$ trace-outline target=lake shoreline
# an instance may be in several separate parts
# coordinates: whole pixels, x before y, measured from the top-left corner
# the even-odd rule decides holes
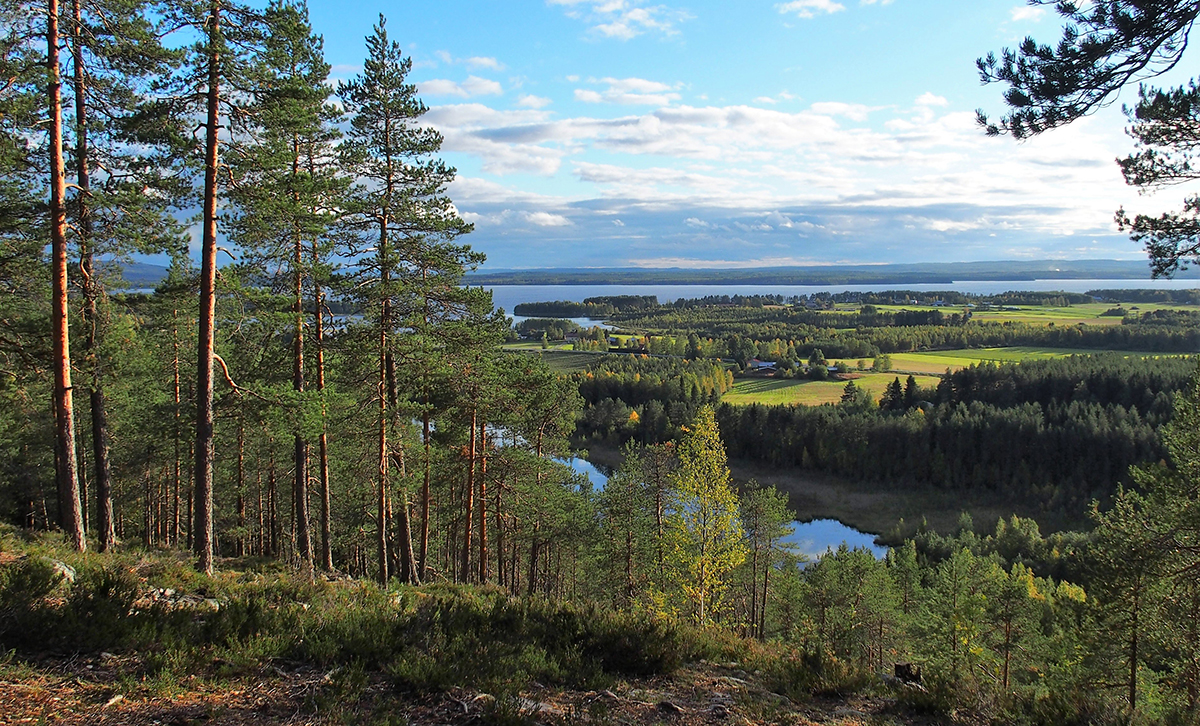
[[[990,531],[999,518],[1008,519],[1014,514],[1037,521],[1043,534],[1079,528],[1085,523],[1037,511],[997,496],[978,492],[949,491],[922,484],[898,483],[890,490],[877,483],[858,483],[803,470],[771,467],[759,463],[730,459],[729,465],[735,484],[740,487],[755,479],[760,485],[770,485],[787,494],[797,521],[835,520],[860,532],[881,536],[893,533],[902,519],[906,529],[912,529],[924,519],[931,529],[943,534],[955,533],[962,513],[970,513],[977,531]],[[576,450],[576,455],[593,463],[616,470],[624,460],[621,451],[611,446],[592,444],[589,448]]]

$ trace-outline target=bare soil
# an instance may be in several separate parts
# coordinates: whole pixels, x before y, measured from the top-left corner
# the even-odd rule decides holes
[[[85,724],[133,726],[250,725],[386,724],[439,725],[494,724],[565,726],[587,725],[754,726],[769,724],[852,726],[922,726],[944,722],[922,714],[909,712],[889,696],[818,697],[800,704],[769,691],[736,664],[696,664],[671,675],[620,683],[605,691],[563,690],[536,685],[521,693],[502,696],[458,689],[430,696],[407,696],[377,677],[351,687],[339,682],[338,673],[276,667],[252,677],[223,682],[187,679],[168,688],[146,686],[115,677],[118,660],[107,656],[77,657],[30,666],[7,666],[0,670],[0,724]]]

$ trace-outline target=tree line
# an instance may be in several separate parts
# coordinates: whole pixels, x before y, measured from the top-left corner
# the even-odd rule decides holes
[[[304,4],[281,1],[260,8],[229,1],[162,3],[140,0],[11,1],[1,4],[0,60],[7,82],[0,90],[0,471],[0,513],[32,529],[62,529],[76,548],[112,549],[120,541],[192,549],[205,573],[221,555],[282,558],[309,572],[335,569],[385,581],[489,581],[532,592],[547,587],[564,565],[554,549],[570,473],[550,458],[564,451],[579,403],[574,389],[534,360],[509,358],[498,350],[508,328],[484,291],[462,285],[463,275],[484,260],[460,239],[471,230],[445,192],[456,171],[438,158],[442,137],[421,121],[426,109],[408,78],[412,62],[390,38],[382,16],[367,38],[362,72],[335,85]],[[107,288],[132,253],[165,253],[173,260],[167,279],[151,294],[111,294]],[[191,264],[187,223],[198,228],[199,266]]]

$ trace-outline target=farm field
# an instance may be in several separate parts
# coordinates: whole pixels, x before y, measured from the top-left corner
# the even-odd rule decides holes
[[[539,344],[530,344],[530,347],[520,346],[505,346],[505,350],[530,355],[540,356],[552,370],[562,373],[568,373],[584,370],[590,363],[594,362],[599,353],[595,352],[575,351],[565,348],[553,348],[543,351]]]
[[[891,353],[894,371],[899,372],[940,376],[947,368],[954,370],[985,361],[994,362],[1014,362],[1060,358],[1072,355],[1085,355],[1103,352],[1111,352],[1128,357],[1154,357],[1161,354],[1132,351],[1097,351],[1063,348],[1023,347],[1012,347],[944,350],[909,353]],[[852,366],[855,361],[844,361]]]
[[[1108,326],[1121,324],[1123,316],[1105,316],[1104,313],[1114,308],[1120,308],[1128,312],[1137,314],[1166,309],[1175,310],[1196,310],[1196,306],[1160,303],[1119,304],[1111,303],[1089,303],[1062,307],[1040,306],[1006,306],[989,310],[972,310],[972,320],[982,322],[1018,322],[1036,324],[1074,325],[1079,324]],[[936,307],[924,305],[875,305],[879,311],[894,313],[904,310],[915,311],[930,311],[939,310],[948,315],[962,312],[963,307],[950,305]],[[861,306],[839,305],[837,311],[850,313],[855,311]]]
[[[733,388],[722,396],[722,401],[736,405],[746,405],[757,403],[772,405],[786,404],[811,406],[838,402],[847,381],[815,381],[795,379],[745,378],[735,380]],[[867,390],[876,400],[880,397],[887,385],[897,377],[897,373],[864,373],[853,379],[856,386]]]

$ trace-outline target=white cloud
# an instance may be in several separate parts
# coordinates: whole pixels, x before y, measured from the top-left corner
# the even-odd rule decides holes
[[[485,95],[501,95],[503,91],[501,84],[495,81],[471,75],[461,83],[445,79],[434,79],[417,83],[419,91],[422,95],[439,96],[456,96],[462,98],[468,98]]]
[[[540,109],[551,104],[551,99],[529,94],[521,96],[517,101],[517,105],[524,108]]]
[[[1036,22],[1041,20],[1046,11],[1044,7],[1018,6],[1010,10],[1011,19],[1014,21],[1031,21]]]
[[[498,236],[513,228],[543,240],[625,240],[622,254],[599,242],[562,253],[601,266],[627,263],[629,259],[687,258],[726,259],[734,247],[759,260],[778,254],[804,257],[810,248],[840,259],[897,259],[900,249],[921,250],[926,260],[942,251],[960,259],[973,253],[967,243],[997,233],[1006,241],[1062,238],[1065,230],[1105,241],[1104,256],[1121,254],[1110,211],[1123,204],[1133,213],[1162,206],[1161,200],[1141,200],[1124,186],[1118,167],[1106,161],[1120,155],[1126,142],[1118,123],[1094,116],[1019,145],[981,135],[970,112],[953,110],[930,92],[910,108],[870,107],[838,101],[819,102],[796,112],[747,105],[713,106],[667,105],[611,117],[561,117],[530,107],[499,111],[474,103],[433,107],[425,118],[445,135],[445,150],[475,156],[487,174],[535,173],[555,178],[572,196],[534,195],[481,179],[456,181],[450,192],[461,208]],[[670,86],[645,79],[600,79],[607,91],[652,94]],[[601,90],[582,89],[605,99]]]
[[[793,0],[775,5],[780,14],[795,14],[801,18],[813,18],[819,13],[830,14],[844,10],[845,6],[835,0]]]
[[[775,99],[768,96],[760,96],[753,99],[755,103],[764,103],[772,105],[776,104],[777,102]]]
[[[432,107],[422,120],[440,130],[444,136],[443,148],[448,151],[455,151],[475,155],[481,159],[484,171],[495,174],[530,173],[541,175],[552,175],[560,168],[564,150],[543,146],[546,141],[569,138],[563,134],[546,128],[548,119],[547,112],[536,110],[497,111],[481,104],[473,103]]]
[[[468,68],[473,69],[487,68],[491,70],[500,71],[504,70],[506,66],[495,58],[475,56],[464,59],[463,62]]]
[[[552,227],[569,226],[573,224],[571,220],[565,216],[539,211],[540,212],[525,213],[523,216],[526,221],[531,224],[542,227]]]
[[[915,105],[920,106],[935,106],[944,107],[949,105],[949,101],[945,98],[941,96],[938,96],[930,92],[925,92],[915,100]]]
[[[676,24],[689,20],[692,16],[685,11],[661,5],[647,5],[644,0],[547,0],[548,5],[565,6],[568,17],[584,21],[590,25],[589,33],[597,37],[628,40],[647,33],[656,33],[667,37],[679,34]]]
[[[575,99],[588,103],[611,103],[623,105],[644,105],[665,106],[681,98],[680,94],[674,91],[675,87],[659,82],[638,78],[628,78],[620,79],[608,77],[600,79],[588,79],[591,84],[603,84],[607,86],[602,92],[589,89],[576,89],[574,93]]]
[[[814,113],[827,116],[842,116],[854,121],[866,121],[870,112],[877,109],[860,104],[852,104],[837,102],[818,102],[811,105],[810,109]]]
[[[495,71],[503,71],[507,66],[492,57],[476,56],[465,58],[458,58],[446,51],[440,50],[433,53],[437,58],[447,65],[466,65],[470,70],[487,69]]]

